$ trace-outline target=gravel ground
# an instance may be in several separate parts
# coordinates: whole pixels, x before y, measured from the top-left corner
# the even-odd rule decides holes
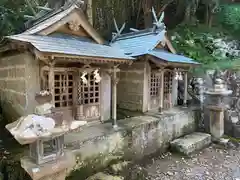
[[[185,157],[177,155],[172,155],[171,153],[167,153],[161,156],[160,158],[153,160],[152,164],[147,165],[146,168],[150,176],[148,179],[151,180],[240,180],[240,149],[238,145],[238,147],[224,148],[218,145],[213,145],[195,154],[190,157]]]

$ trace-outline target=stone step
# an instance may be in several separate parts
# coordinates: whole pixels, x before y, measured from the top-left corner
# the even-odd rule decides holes
[[[203,148],[208,146],[211,142],[211,135],[209,134],[197,132],[193,132],[195,133],[190,134],[174,140],[174,141],[171,142],[171,147],[172,149],[177,151],[186,155],[188,155],[194,152],[195,151],[203,149]]]

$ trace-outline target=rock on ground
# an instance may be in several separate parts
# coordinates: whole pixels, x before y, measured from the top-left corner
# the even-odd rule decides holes
[[[100,172],[88,178],[87,180],[122,180],[125,178],[118,176],[114,176],[110,175]]]
[[[209,134],[197,132],[194,132],[194,133],[187,135],[183,137],[177,139],[171,142],[171,148],[175,150],[186,155],[188,155],[196,151],[208,146],[211,142],[211,135]]]
[[[112,173],[116,174],[123,171],[126,167],[127,169],[127,166],[132,162],[126,161],[122,161],[124,162],[119,162],[121,163],[111,165],[111,167],[110,168]]]

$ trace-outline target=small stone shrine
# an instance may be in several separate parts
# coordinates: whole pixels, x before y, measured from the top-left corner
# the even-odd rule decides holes
[[[228,90],[222,79],[218,78],[215,81],[215,83],[213,89],[208,89],[210,90],[205,91],[205,93],[211,100],[211,104],[208,105],[207,108],[210,112],[210,132],[212,136],[212,140],[214,141],[218,141],[224,134],[224,111],[226,108],[223,104],[222,99],[223,101],[223,98],[231,94],[232,92],[232,90]]]
[[[66,175],[66,171],[73,166],[75,162],[73,154],[69,152],[64,152],[64,134],[70,131],[75,130],[87,123],[83,121],[64,121],[62,112],[58,112],[54,110],[54,105],[51,104],[52,96],[48,91],[42,91],[35,96],[35,98],[39,105],[35,108],[35,114],[28,115],[20,118],[19,120],[6,126],[9,131],[20,144],[23,145],[29,144],[29,156],[21,158],[21,165],[29,174],[33,180],[41,179],[42,180],[46,178],[51,179],[65,179]]]

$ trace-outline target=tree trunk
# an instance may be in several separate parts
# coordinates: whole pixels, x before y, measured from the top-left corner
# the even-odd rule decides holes
[[[213,17],[213,13],[210,12],[208,22],[208,26],[209,28],[212,27]]]
[[[185,22],[189,22],[191,17],[191,5],[187,5],[185,12],[184,22],[185,20]]]
[[[208,25],[209,21],[209,6],[207,4],[206,8],[205,17],[205,24]]]
[[[144,14],[144,22],[145,28],[151,28],[153,24],[152,12],[151,9],[153,5],[153,0],[142,0],[142,7]]]

